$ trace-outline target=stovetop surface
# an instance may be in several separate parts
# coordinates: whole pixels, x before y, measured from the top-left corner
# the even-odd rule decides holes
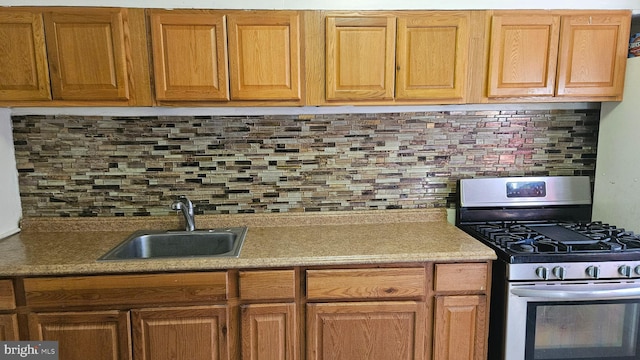
[[[532,222],[522,221],[490,221],[486,222],[473,222],[460,224],[459,227],[476,238],[492,247],[502,259],[510,263],[592,261],[635,260],[640,259],[640,236],[621,228],[600,222],[586,222],[536,221]]]
[[[592,262],[617,261],[627,260],[640,261],[640,236],[612,225],[592,220],[591,186],[589,176],[542,176],[538,177],[510,177],[461,179],[459,185],[456,221],[457,226],[494,249],[499,257],[509,263]]]

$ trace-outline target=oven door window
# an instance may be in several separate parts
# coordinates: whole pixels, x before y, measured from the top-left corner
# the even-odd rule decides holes
[[[640,302],[636,300],[619,300],[615,301],[561,302],[528,302],[525,354],[526,360],[558,360],[562,359],[601,360],[625,360],[640,359]]]

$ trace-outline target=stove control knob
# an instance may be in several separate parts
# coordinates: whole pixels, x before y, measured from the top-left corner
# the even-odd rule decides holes
[[[631,274],[632,270],[631,267],[628,265],[621,265],[618,269],[619,274],[623,276],[628,278],[631,277],[632,273]]]
[[[541,267],[543,266],[536,268],[535,272],[538,277],[544,280],[548,280],[549,275],[548,273],[548,269],[545,267]]]
[[[591,266],[587,267],[586,272],[587,276],[588,276],[594,279],[599,279],[600,275],[600,267],[591,265],[593,266]]]
[[[639,265],[637,266],[636,266],[634,270],[636,275],[639,275],[640,277],[640,265]]]
[[[559,279],[561,280],[565,280],[566,270],[565,268],[560,266],[555,266],[552,271],[554,276]]]

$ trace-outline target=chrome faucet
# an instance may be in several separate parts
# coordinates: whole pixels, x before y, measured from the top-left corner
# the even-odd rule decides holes
[[[181,196],[171,204],[171,209],[178,211],[181,211],[184,217],[185,221],[186,231],[195,231],[195,224],[194,207],[192,202],[185,196]]]

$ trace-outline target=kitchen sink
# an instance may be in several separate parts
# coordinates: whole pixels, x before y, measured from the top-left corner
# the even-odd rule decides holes
[[[151,230],[134,232],[123,242],[99,258],[99,260],[120,260],[166,258],[203,257],[238,257],[247,232],[247,227],[233,227],[228,228],[188,231],[157,231]]]

